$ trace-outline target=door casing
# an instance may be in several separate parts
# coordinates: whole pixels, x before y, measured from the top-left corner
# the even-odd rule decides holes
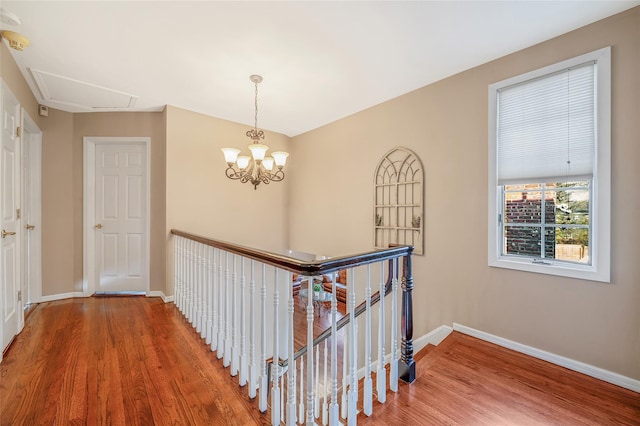
[[[13,156],[12,195],[8,198],[0,190],[0,196],[11,203],[11,220],[7,221],[13,225],[8,227],[0,217],[0,228],[8,228],[9,233],[14,231],[14,235],[8,235],[9,242],[13,241],[13,262],[12,267],[13,277],[8,280],[14,288],[10,288],[11,300],[4,299],[7,293],[7,283],[4,278],[0,280],[0,289],[2,305],[1,313],[2,322],[0,328],[0,340],[2,344],[0,350],[0,362],[2,358],[2,352],[14,337],[21,331],[24,324],[24,314],[22,302],[18,297],[18,290],[21,290],[21,240],[22,236],[21,223],[18,213],[20,208],[21,186],[21,137],[16,131],[20,124],[21,107],[19,101],[4,82],[0,78],[0,113],[2,120],[7,120],[2,125],[11,125],[12,138],[15,143],[13,147],[15,155]],[[15,108],[10,121],[4,110],[5,99],[9,99],[12,104],[11,109]],[[6,175],[6,171],[0,168],[0,188],[7,188],[2,180]],[[10,316],[5,316],[5,307],[11,305],[12,312]],[[9,324],[8,327],[16,327],[5,335],[5,324]],[[3,270],[1,266],[3,260],[0,264],[0,273],[4,277],[8,275],[7,271]],[[2,243],[3,248],[0,258],[5,256],[4,247],[5,241],[3,238]],[[5,322],[6,318],[15,316],[15,319]],[[4,144],[4,142],[0,136],[0,143]]]
[[[22,212],[23,248],[23,274],[22,285],[23,305],[41,302],[42,290],[41,257],[42,248],[41,239],[42,234],[41,219],[41,186],[42,132],[23,108],[22,113],[22,125],[23,183]],[[27,224],[36,227],[31,231],[26,229]]]
[[[96,253],[95,246],[96,242],[94,226],[95,210],[95,162],[96,144],[144,145],[146,150],[146,196],[145,231],[146,263],[144,267],[146,278],[145,288],[146,294],[150,295],[150,174],[151,169],[150,154],[151,139],[147,137],[83,137],[83,243],[83,295],[87,297],[93,294],[97,287],[98,273],[96,263]]]

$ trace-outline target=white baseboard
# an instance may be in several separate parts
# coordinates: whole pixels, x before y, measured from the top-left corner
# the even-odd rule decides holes
[[[429,344],[436,346],[440,344],[453,330],[452,327],[443,325],[435,329],[425,335],[413,340],[414,354],[421,350]]]
[[[168,303],[173,302],[174,296],[167,296],[161,291],[149,291],[146,293],[146,297],[161,297],[164,303]]]
[[[614,372],[613,372],[578,361],[561,356],[532,347],[500,337],[459,324],[453,323],[453,330],[457,331],[506,348],[549,362],[609,383],[640,393],[640,380],[633,379]]]
[[[85,297],[83,292],[70,292],[68,293],[63,293],[43,296],[40,298],[40,302],[48,302],[67,299],[72,298],[80,298]]]
[[[81,298],[88,297],[82,292],[71,292],[67,293],[63,293],[51,295],[43,296],[40,298],[40,302],[48,302],[67,299],[72,298]],[[175,296],[167,296],[161,291],[151,291],[146,293],[146,297],[160,297],[166,303],[173,302]]]
[[[436,346],[440,344],[453,330],[451,327],[443,325],[418,338],[413,340],[414,351],[414,355],[429,344]],[[365,366],[357,370],[357,377],[360,379],[364,377],[366,372]],[[371,370],[374,372],[378,369],[378,360],[372,362]],[[385,357],[385,364],[391,363],[392,358],[392,354],[388,353]]]

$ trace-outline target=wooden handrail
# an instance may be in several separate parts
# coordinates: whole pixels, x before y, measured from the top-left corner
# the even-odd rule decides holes
[[[283,255],[218,240],[208,238],[178,230],[172,229],[170,234],[182,237],[216,248],[232,253],[241,255],[248,258],[305,276],[317,276],[335,272],[342,269],[351,268],[409,255],[414,251],[412,246],[396,246],[386,249],[380,249],[365,253],[336,257],[330,259],[311,261],[304,261]]]

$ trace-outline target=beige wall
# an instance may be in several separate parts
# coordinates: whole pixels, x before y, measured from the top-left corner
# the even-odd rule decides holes
[[[165,219],[164,209],[165,199],[165,142],[163,113],[83,113],[75,114],[49,109],[49,117],[43,119],[41,128],[43,132],[42,209],[43,224],[42,229],[43,252],[42,256],[43,296],[82,291],[83,279],[83,136],[135,137],[151,137],[151,182],[150,207],[151,211],[150,290],[155,291],[165,291],[164,265],[165,251],[164,237]]]
[[[287,194],[288,178],[278,183],[260,184],[256,191],[250,183],[242,184],[224,177],[226,165],[220,148],[229,146],[241,149],[246,155],[251,140],[245,136],[248,126],[169,106],[167,110],[167,208],[167,234],[173,228],[205,236],[271,251],[279,252],[287,248],[288,225]],[[289,151],[289,137],[267,131],[264,143],[270,147],[269,152],[280,150]],[[173,294],[172,271],[173,240],[169,237],[167,255],[167,294]]]
[[[83,210],[82,198],[83,164],[83,138],[87,136],[132,137],[151,137],[150,205],[151,217],[150,230],[150,291],[165,291],[164,259],[165,255],[165,236],[164,232],[166,219],[165,212],[165,157],[166,151],[165,128],[165,116],[163,112],[115,112],[113,113],[84,113],[74,114],[73,153],[73,175],[74,247],[74,269],[73,273],[75,291],[82,291],[82,248],[83,238],[82,234]]]
[[[75,236],[76,231],[75,221],[78,213],[74,211],[74,198],[82,198],[82,192],[74,195],[74,157],[81,154],[74,153],[73,142],[73,114],[49,108],[49,116],[44,119],[40,128],[43,133],[42,152],[42,296],[82,291],[82,275],[78,278],[74,277],[74,252],[82,253],[82,239],[78,242]],[[82,224],[82,205],[79,210],[80,220],[80,233]],[[82,257],[80,257],[80,268],[82,268]],[[82,176],[79,183],[82,185]]]
[[[369,249],[372,245],[373,174],[379,158],[396,145],[406,146],[418,154],[425,168],[425,256],[415,256],[415,336],[420,336],[440,325],[458,323],[640,380],[640,199],[638,190],[640,153],[640,7],[627,12],[451,77],[293,139],[290,197],[296,204],[290,210],[290,245],[298,250],[333,255]],[[612,283],[608,284],[487,267],[488,133],[488,84],[602,47],[612,45]]]
[[[0,76],[2,79],[19,101],[22,107],[26,110],[28,115],[33,119],[36,124],[40,127],[41,121],[37,111],[38,104],[30,89],[20,71],[5,43],[0,42]],[[16,55],[20,55],[20,52],[14,51]]]

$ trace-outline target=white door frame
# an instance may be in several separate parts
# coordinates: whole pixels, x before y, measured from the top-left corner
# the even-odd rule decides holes
[[[146,264],[142,266],[146,276],[145,291],[148,296],[150,292],[150,213],[151,209],[150,202],[150,174],[151,170],[150,153],[151,137],[83,137],[83,144],[83,201],[83,295],[87,297],[92,295],[97,287],[98,273],[95,261],[95,231],[94,227],[95,209],[95,157],[96,145],[101,144],[143,144],[146,149],[146,195],[145,232]]]
[[[41,239],[42,234],[41,221],[41,178],[42,132],[23,108],[22,113],[22,155],[23,189],[22,206],[23,210],[21,227],[25,230],[23,234],[23,274],[22,285],[23,305],[40,302],[42,295],[42,284],[41,261],[42,246]],[[35,229],[31,231],[26,229],[26,225],[34,225]]]
[[[16,128],[20,126],[21,105],[17,98],[0,77],[0,113],[4,119],[3,103],[4,105],[4,97],[10,98],[14,103],[16,109],[14,127]],[[20,219],[16,219],[17,224],[15,228],[16,238],[15,242],[16,246],[16,252],[15,257],[16,261],[15,268],[15,282],[16,290],[21,288],[21,271],[22,266],[21,262],[22,250],[21,246],[22,230],[20,224]],[[21,138],[19,134],[16,136],[17,142],[15,149],[18,162],[17,170],[14,170],[15,185],[17,182],[17,188],[14,188],[16,194],[15,207],[20,210],[22,193],[21,180],[22,175],[21,168]],[[24,325],[24,315],[23,304],[16,291],[15,295],[16,323],[16,328],[11,337],[13,337],[20,333]],[[1,314],[3,323],[0,329],[0,342],[4,342],[0,350],[0,363],[2,360],[2,352],[5,348],[4,341],[7,336],[4,336],[4,318]],[[0,284],[0,293],[4,294],[5,290]],[[0,227],[4,227],[4,223],[0,223]],[[0,273],[5,273],[5,271],[0,271]]]

